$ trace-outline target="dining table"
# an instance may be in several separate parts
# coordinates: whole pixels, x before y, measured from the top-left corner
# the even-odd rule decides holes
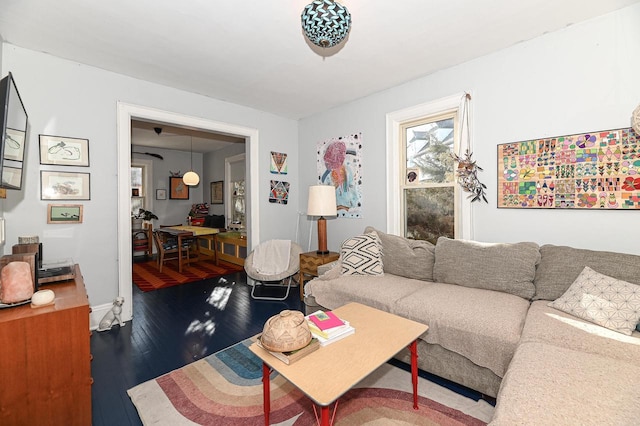
[[[196,261],[200,261],[200,252],[199,248],[200,246],[197,240],[200,237],[214,236],[222,231],[220,228],[212,228],[200,226],[186,225],[179,225],[175,226],[158,228],[157,231],[166,233],[177,238],[178,247],[182,247],[183,239],[188,238],[196,238],[196,251],[198,257]],[[182,256],[179,256],[178,261],[178,269],[181,274],[184,261]],[[215,257],[215,250],[214,253],[214,261],[216,261]]]

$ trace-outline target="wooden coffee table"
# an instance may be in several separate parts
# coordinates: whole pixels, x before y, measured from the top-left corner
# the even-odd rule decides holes
[[[273,369],[299,389],[321,408],[320,426],[329,426],[329,406],[336,401],[345,393],[404,348],[409,347],[411,354],[412,381],[414,398],[414,408],[418,409],[417,398],[417,360],[416,339],[428,330],[428,326],[382,311],[357,303],[350,303],[333,311],[341,318],[349,321],[355,329],[355,334],[321,348],[290,365],[285,364],[254,343],[249,347],[263,362],[263,384],[265,425],[269,425],[270,401],[270,373]]]

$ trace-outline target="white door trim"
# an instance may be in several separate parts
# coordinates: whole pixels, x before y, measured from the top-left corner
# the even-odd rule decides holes
[[[160,122],[236,135],[246,138],[246,149],[248,153],[247,166],[248,174],[247,179],[247,214],[248,244],[250,248],[253,241],[258,241],[259,231],[259,202],[258,198],[259,188],[259,163],[258,159],[259,133],[257,129],[220,122],[137,105],[118,102],[117,107],[117,146],[118,218],[118,237],[117,241],[118,259],[118,294],[125,298],[122,314],[123,321],[129,321],[132,317],[132,265],[131,258],[130,179],[131,151],[131,119],[139,119]]]

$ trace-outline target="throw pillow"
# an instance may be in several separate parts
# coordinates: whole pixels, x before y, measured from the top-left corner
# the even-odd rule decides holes
[[[435,246],[428,241],[405,238],[396,235],[384,233],[369,226],[365,228],[364,234],[372,233],[376,233],[381,243],[382,256],[385,273],[416,279],[427,281],[433,281],[433,269],[435,258]]]
[[[599,273],[588,267],[586,266],[566,292],[559,298],[548,304],[549,306],[588,321],[627,335],[631,335],[640,320],[640,286],[610,277]]]
[[[506,243],[488,243],[439,237],[435,249],[435,260],[433,276],[436,282],[446,283],[509,293],[528,300],[535,294],[534,281],[536,266],[540,259],[539,246],[532,242]]]
[[[536,287],[536,292],[534,300],[542,300],[553,301],[562,296],[586,266],[601,273],[633,284],[640,285],[640,256],[631,254],[573,248],[566,246],[558,246],[547,244],[540,247],[541,261],[536,269],[534,282]]]
[[[341,251],[342,275],[370,275],[379,276],[383,275],[383,265],[381,257],[380,243],[376,234],[372,233],[360,235],[346,240],[342,243]]]

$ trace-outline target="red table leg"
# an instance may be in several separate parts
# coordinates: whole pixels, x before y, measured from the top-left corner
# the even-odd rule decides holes
[[[329,413],[329,407],[327,406],[322,406],[321,409],[321,420],[320,425],[323,426],[330,426]]]
[[[413,408],[417,410],[418,408],[418,392],[417,394],[418,386],[418,370],[417,361],[418,357],[417,352],[417,339],[410,344],[409,349],[411,353],[411,367],[413,391],[414,406]]]
[[[263,400],[264,410],[265,426],[269,426],[270,402],[270,368],[267,364],[263,362]]]

